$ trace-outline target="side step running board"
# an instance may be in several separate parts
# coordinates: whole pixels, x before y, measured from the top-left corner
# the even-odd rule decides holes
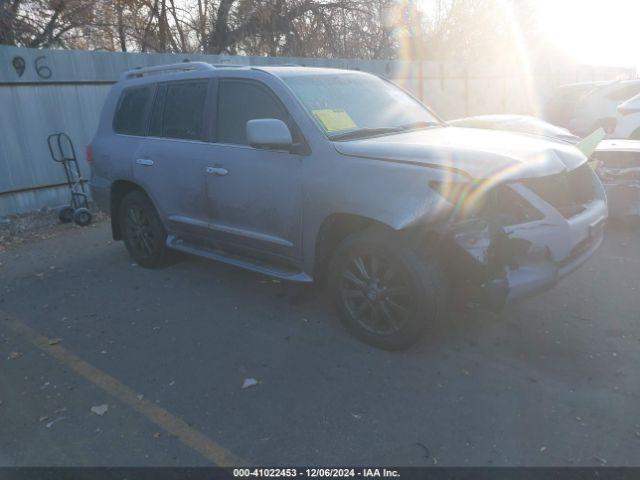
[[[312,278],[306,273],[273,265],[268,263],[257,260],[228,253],[221,250],[217,250],[205,248],[186,243],[172,235],[168,235],[166,243],[168,247],[175,250],[232,265],[273,277],[288,281],[302,283],[312,283]]]

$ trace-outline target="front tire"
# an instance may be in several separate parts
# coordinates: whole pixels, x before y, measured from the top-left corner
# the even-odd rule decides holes
[[[126,247],[130,255],[137,264],[146,268],[156,268],[164,265],[167,257],[167,250],[166,243],[167,233],[152,202],[142,191],[132,191],[125,195],[120,205],[119,214],[120,229]]]
[[[404,349],[416,342],[423,336],[429,324],[437,322],[444,309],[444,280],[435,262],[418,253],[392,232],[378,232],[370,230],[350,236],[342,242],[331,261],[329,272],[329,288],[331,297],[341,321],[352,334],[362,341],[379,348],[390,350]]]

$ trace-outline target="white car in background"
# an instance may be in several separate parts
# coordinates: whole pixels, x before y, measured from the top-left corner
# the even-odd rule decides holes
[[[549,95],[544,107],[544,120],[553,125],[566,128],[568,127],[569,123],[573,118],[576,106],[584,95],[593,90],[601,86],[612,83],[608,81],[594,81],[590,82],[584,82],[562,85],[554,89]]]
[[[617,109],[618,113],[618,121],[614,133],[611,137],[616,138],[623,139],[640,140],[640,94],[627,100],[619,105]]]
[[[604,128],[608,138],[629,139],[640,139],[640,113],[623,114],[618,110],[619,106],[634,97],[640,95],[640,79],[638,80],[614,81],[597,87],[585,94],[576,105],[568,127],[571,132],[579,136],[585,136],[599,128]]]

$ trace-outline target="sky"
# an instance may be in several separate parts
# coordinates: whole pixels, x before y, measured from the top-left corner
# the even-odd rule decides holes
[[[640,25],[640,0],[537,0],[542,31],[549,40],[570,54],[580,63],[603,65],[640,67],[640,42],[638,42],[638,32]]]
[[[640,70],[640,47],[637,33],[640,29],[640,0],[532,0],[535,7],[541,32],[549,42],[568,54],[579,63],[610,66],[634,67]],[[427,12],[431,12],[439,2],[446,4],[453,0],[413,0],[420,4]],[[516,0],[499,0],[507,6]]]

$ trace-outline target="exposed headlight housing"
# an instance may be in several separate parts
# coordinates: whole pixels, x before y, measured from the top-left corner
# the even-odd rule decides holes
[[[461,219],[482,216],[482,212],[486,209],[487,199],[486,193],[481,182],[471,182],[465,183],[459,182],[431,181],[429,184],[434,190],[448,202],[454,206],[454,217]]]
[[[467,183],[455,182],[445,182],[431,181],[430,186],[440,194],[443,198],[454,206],[454,216],[459,220],[480,217],[494,218],[499,225],[514,225],[542,219],[544,215],[505,183],[488,187],[486,182],[471,182]]]

